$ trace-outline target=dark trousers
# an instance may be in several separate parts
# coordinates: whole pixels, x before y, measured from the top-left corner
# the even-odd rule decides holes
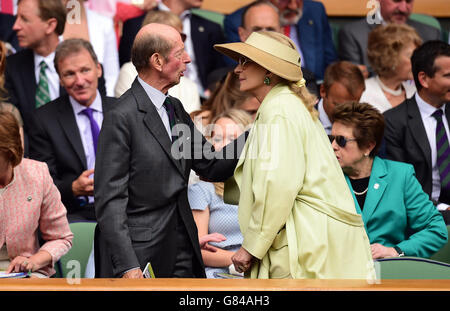
[[[68,221],[69,223],[78,222],[89,222],[96,221],[95,213],[94,204],[90,203],[82,207],[77,208],[73,209],[70,210],[67,215]]]
[[[177,234],[177,252],[175,265],[173,273],[173,277],[178,278],[194,278],[193,265],[193,261],[194,255],[192,245],[187,231],[178,211],[177,212],[178,215],[177,220],[177,228],[176,226]]]

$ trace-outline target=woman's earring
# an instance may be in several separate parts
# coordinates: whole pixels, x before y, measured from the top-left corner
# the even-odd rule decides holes
[[[270,79],[267,75],[264,79],[263,83],[266,85],[270,85]]]

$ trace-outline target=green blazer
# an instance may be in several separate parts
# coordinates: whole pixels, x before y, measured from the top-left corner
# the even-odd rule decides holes
[[[362,216],[371,244],[378,243],[388,247],[398,246],[408,256],[428,258],[436,252],[446,243],[448,236],[446,226],[442,217],[422,188],[415,175],[413,166],[405,163],[387,160],[375,156],[369,183],[369,187],[362,212],[354,194],[349,178],[345,176],[352,193],[357,210]]]

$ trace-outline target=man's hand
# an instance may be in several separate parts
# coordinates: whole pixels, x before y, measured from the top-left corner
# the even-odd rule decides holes
[[[72,184],[72,191],[75,197],[76,196],[90,196],[94,195],[94,180],[88,177],[94,173],[94,169],[90,169],[92,170],[87,170],[82,173]]]
[[[237,272],[244,272],[248,270],[251,266],[252,260],[253,260],[253,256],[247,251],[243,248],[241,247],[231,258]]]
[[[139,268],[128,271],[121,277],[124,278],[137,279],[144,278],[142,271]]]

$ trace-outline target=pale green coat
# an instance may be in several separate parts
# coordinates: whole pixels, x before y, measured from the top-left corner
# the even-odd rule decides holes
[[[311,115],[302,102],[287,86],[278,85],[271,90],[260,106],[253,126],[236,169],[234,177],[240,190],[239,209],[239,223],[244,238],[242,246],[255,257],[260,259],[253,263],[250,273],[247,277],[256,278],[312,278],[373,279],[375,275],[369,242],[361,216],[356,213],[354,201],[326,134],[320,122],[312,119]]]

